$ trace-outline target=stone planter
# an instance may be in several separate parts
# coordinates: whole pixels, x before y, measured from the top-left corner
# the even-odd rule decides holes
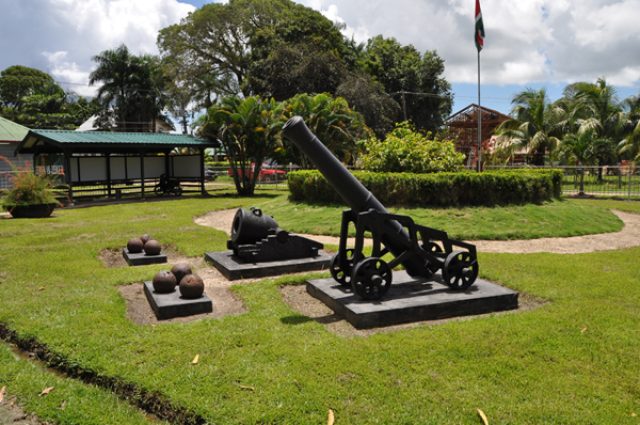
[[[38,204],[26,205],[8,206],[4,206],[4,209],[8,211],[14,218],[44,218],[50,216],[57,205],[56,203],[52,203],[48,204]]]

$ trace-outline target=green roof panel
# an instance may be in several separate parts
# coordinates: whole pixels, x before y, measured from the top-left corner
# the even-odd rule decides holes
[[[23,140],[29,130],[27,127],[21,125],[4,118],[0,116],[0,142],[19,142]]]
[[[119,132],[87,131],[83,132],[68,130],[43,130],[37,129],[32,131],[33,134],[61,144],[94,144],[143,145],[192,146],[196,147],[214,145],[214,143],[188,135],[159,133],[127,132]]]

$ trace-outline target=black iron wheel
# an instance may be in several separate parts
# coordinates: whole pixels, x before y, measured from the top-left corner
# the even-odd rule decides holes
[[[180,196],[181,196],[183,191],[181,187],[182,186],[176,186],[173,190],[174,195],[179,197]]]
[[[155,185],[154,190],[155,195],[160,196],[164,195],[164,191],[162,187],[158,184],[159,185]]]
[[[345,265],[340,263],[340,253],[336,254],[330,261],[330,271],[332,276],[336,281],[342,285],[349,286],[351,282],[351,274],[353,267],[353,263],[354,249],[346,249],[344,257],[346,261]]]
[[[392,271],[386,262],[377,257],[369,257],[357,263],[353,271],[351,284],[353,291],[365,300],[378,300],[382,298],[390,288],[392,281]]]
[[[471,286],[475,281],[478,275],[479,268],[477,258],[467,251],[454,251],[447,256],[442,271],[442,276],[445,284],[455,290],[464,290]]]

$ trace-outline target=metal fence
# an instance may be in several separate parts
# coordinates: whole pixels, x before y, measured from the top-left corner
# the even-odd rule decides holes
[[[549,168],[562,170],[564,174],[562,189],[563,195],[572,196],[576,195],[628,199],[640,199],[640,170],[634,164],[620,166],[546,166],[542,167],[526,166],[489,166],[485,169],[511,169],[534,168]]]

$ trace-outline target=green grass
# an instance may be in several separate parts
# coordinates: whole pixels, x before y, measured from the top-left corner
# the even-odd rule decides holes
[[[338,424],[480,424],[475,409],[482,408],[492,423],[509,424],[571,423],[598,424],[637,424],[640,413],[640,384],[637,371],[640,349],[640,269],[636,266],[640,249],[577,255],[534,254],[530,255],[486,254],[480,256],[481,276],[548,302],[534,310],[419,327],[365,337],[344,338],[328,332],[325,327],[294,312],[281,300],[279,285],[303,283],[302,276],[268,280],[232,287],[248,308],[248,313],[216,320],[138,326],[125,319],[125,303],[118,293],[118,285],[142,281],[167,265],[105,269],[97,258],[101,249],[121,247],[130,236],[149,233],[187,255],[200,257],[205,250],[224,250],[224,233],[195,225],[192,218],[209,210],[271,202],[267,196],[250,200],[229,197],[114,206],[59,211],[49,220],[0,220],[0,319],[23,335],[31,335],[71,361],[109,376],[116,376],[167,396],[176,404],[190,409],[215,424],[325,424],[328,408],[335,410]],[[12,370],[14,360],[0,350],[0,385],[28,385]],[[28,388],[17,393],[27,406],[47,418],[56,413],[57,404],[45,405],[46,399],[33,401]],[[99,391],[93,395],[86,386],[86,396],[96,410],[109,410],[113,404]],[[139,416],[131,415],[110,423],[139,424]],[[589,205],[571,201],[558,206],[582,210]],[[55,417],[62,425],[84,421]],[[201,361],[195,367],[190,360],[198,353]],[[49,373],[40,379],[55,379]]]
[[[447,231],[451,237],[465,239],[528,239],[544,237],[556,237],[572,236],[619,231],[624,224],[605,207],[596,203],[588,204],[567,200],[535,205],[531,204],[518,206],[432,209],[420,208],[389,208],[392,212],[411,216],[416,223]],[[268,214],[274,216],[282,228],[301,233],[333,235],[339,235],[340,227],[340,214],[345,208],[341,206],[314,205],[289,202],[285,195],[260,203],[255,203]]]
[[[5,387],[9,395],[18,398],[19,404],[26,412],[35,413],[40,420],[64,424],[102,425],[107,424],[135,424],[164,423],[157,420],[153,420],[114,395],[91,385],[85,385],[75,380],[61,377],[46,370],[40,365],[24,358],[9,349],[6,344],[0,344],[0,387]],[[38,395],[47,387],[53,387],[52,391],[46,396]],[[0,414],[0,423],[5,423]]]

